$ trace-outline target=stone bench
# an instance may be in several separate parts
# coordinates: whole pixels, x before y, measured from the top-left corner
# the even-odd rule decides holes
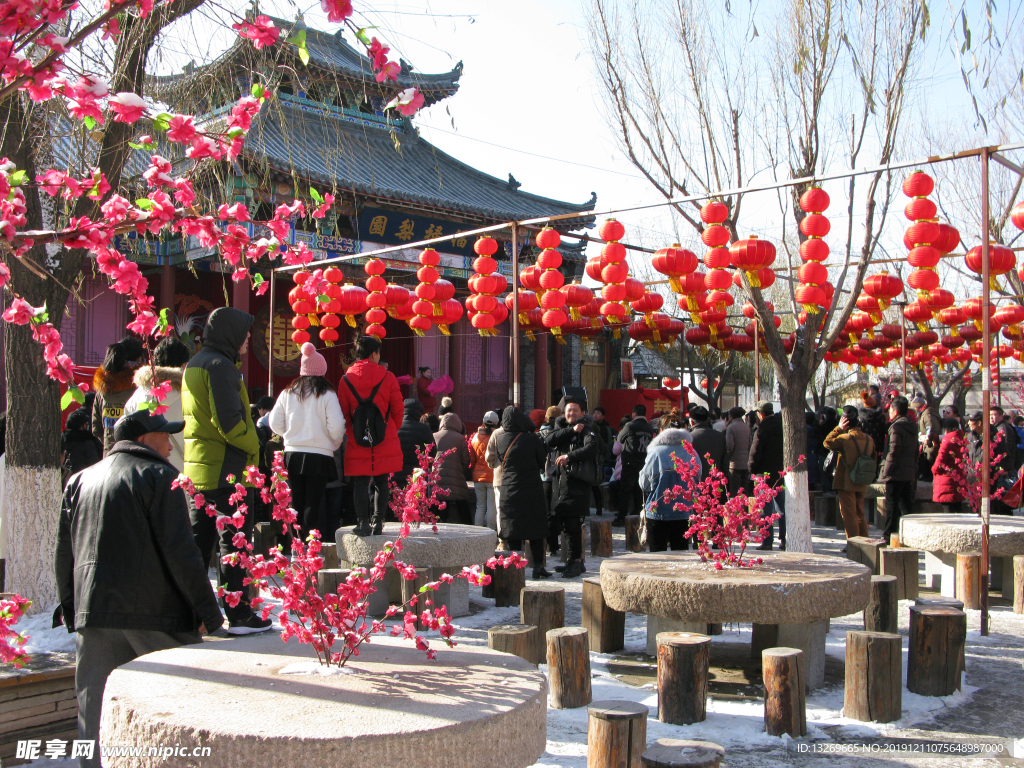
[[[955,597],[956,555],[982,551],[981,520],[977,515],[969,514],[904,515],[900,522],[900,534],[901,546],[925,551],[925,578],[927,588],[938,589],[944,597]],[[989,529],[989,550],[992,590],[1001,591],[1003,598],[1013,599],[1013,555],[1024,554],[1024,518],[992,514]]]
[[[488,527],[439,524],[436,534],[429,525],[414,527],[404,542],[404,547],[398,558],[401,562],[420,568],[432,568],[431,579],[435,580],[443,573],[458,574],[464,567],[483,564],[494,555],[497,542],[497,533]],[[339,568],[372,567],[376,556],[386,543],[396,541],[400,531],[400,523],[386,523],[382,535],[361,537],[352,533],[353,527],[342,527],[336,534]],[[469,586],[467,580],[458,578],[433,594],[432,599],[436,605],[446,605],[452,618],[469,615]],[[381,616],[389,605],[401,601],[401,576],[392,568],[374,595],[370,597],[370,615]]]
[[[752,622],[757,636],[772,636],[771,646],[784,644],[804,650],[809,688],[820,687],[824,681],[825,637],[829,618],[862,611],[870,599],[870,569],[860,564],[832,556],[782,552],[757,552],[765,564],[751,568],[727,568],[720,570],[701,562],[697,553],[626,554],[603,561],[601,568],[601,586],[607,604],[615,610],[644,614],[648,617],[648,645],[656,651],[657,633],[675,631],[707,633],[709,623]]]
[[[53,739],[70,741],[78,738],[77,729],[78,704],[75,692],[75,654],[63,653],[32,653],[24,667],[18,668],[8,665],[0,666],[0,761],[5,766],[23,762],[16,759],[18,740],[39,740],[42,745],[38,758],[44,758],[45,741]]]
[[[208,642],[147,654],[113,671],[106,685],[101,728],[104,744],[187,744],[210,749],[198,763],[192,758],[171,756],[159,764],[176,768],[199,764],[204,768],[226,768],[243,765],[308,765],[323,768],[414,764],[419,768],[444,768],[471,763],[482,768],[527,768],[539,759],[546,749],[547,685],[544,674],[516,656],[462,644],[451,650],[432,638],[438,657],[431,662],[408,641],[379,634],[348,662],[345,674],[320,674],[311,646],[284,642],[274,632],[219,642]],[[140,765],[137,757],[106,757],[106,768]],[[281,674],[287,668],[310,669],[315,673]]]

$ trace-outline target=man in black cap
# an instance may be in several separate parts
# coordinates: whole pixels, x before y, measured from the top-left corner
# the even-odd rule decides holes
[[[766,475],[768,484],[771,488],[778,488],[783,484],[780,474],[785,467],[784,456],[784,438],[781,414],[775,414],[773,402],[760,401],[757,405],[758,428],[753,436],[748,463],[748,469],[751,476]],[[764,507],[765,516],[775,513],[777,507],[781,516],[778,522],[780,538],[780,549],[786,549],[785,489],[781,488],[775,498]],[[758,549],[772,550],[774,541],[774,524]]]
[[[66,486],[60,515],[55,568],[60,603],[58,612],[69,632],[76,632],[76,684],[79,738],[86,741],[98,739],[104,687],[109,674],[116,668],[149,652],[201,642],[201,633],[214,632],[224,623],[200,552],[194,540],[184,491],[171,488],[179,473],[167,459],[171,452],[170,434],[181,433],[185,422],[167,422],[163,417],[142,410],[119,418],[114,428],[115,443],[106,458],[74,475]],[[100,749],[94,744],[92,759],[81,758],[80,766],[100,766]]]
[[[715,429],[710,421],[710,413],[706,407],[698,405],[690,409],[689,416],[691,426],[692,444],[701,461],[702,479],[706,478],[710,475],[711,463],[724,474],[728,475],[727,444],[726,434]]]
[[[619,488],[619,510],[613,521],[614,526],[625,526],[625,517],[639,515],[643,502],[642,491],[639,482],[640,473],[646,461],[647,448],[654,437],[654,430],[647,418],[646,406],[637,403],[632,412],[631,419],[619,433],[617,440],[622,444],[621,459],[621,476]]]

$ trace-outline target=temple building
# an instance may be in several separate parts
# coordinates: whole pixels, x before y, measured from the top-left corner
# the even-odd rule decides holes
[[[254,220],[269,219],[275,206],[301,198],[311,204],[310,187],[336,195],[335,204],[326,219],[297,218],[292,222],[291,243],[305,242],[318,260],[360,253],[503,222],[560,214],[581,213],[556,225],[564,233],[584,228],[597,197],[572,204],[524,192],[511,174],[506,181],[478,171],[420,138],[412,120],[384,106],[401,90],[416,86],[429,106],[457,94],[463,65],[443,74],[420,74],[403,62],[397,82],[377,83],[366,55],[337,34],[306,28],[308,63],[301,62],[296,46],[284,42],[305,24],[274,19],[282,31],[278,44],[259,51],[241,37],[213,63],[197,67],[190,64],[180,74],[150,77],[147,98],[166,103],[173,111],[197,115],[196,125],[215,123],[256,81],[274,96],[263,105],[237,162],[206,162],[195,180],[207,206],[243,201]],[[141,264],[161,307],[174,307],[176,329],[186,342],[200,345],[206,315],[229,302],[256,315],[254,341],[241,369],[254,398],[267,391],[268,355],[272,355],[275,393],[298,373],[298,350],[290,339],[292,311],[286,302],[291,276],[279,275],[271,331],[269,295],[254,296],[246,284],[233,284],[218,254],[186,238],[155,240],[127,237],[118,246]],[[446,337],[436,330],[417,338],[404,322],[387,319],[383,356],[394,374],[414,376],[421,365],[453,378],[455,409],[470,422],[478,422],[486,410],[500,408],[508,402],[512,372],[508,321],[498,327],[496,337],[482,338],[463,317]],[[522,400],[526,408],[554,403],[562,386],[579,385],[589,364],[595,384],[603,380],[606,367],[603,350],[582,350],[580,338],[571,335],[563,346],[540,334],[536,342],[520,338]],[[123,336],[128,313],[121,296],[107,289],[104,277],[86,277],[82,286],[83,303],[69,306],[63,334],[73,360],[88,367],[101,364],[106,345]],[[443,255],[439,272],[456,286],[456,298],[467,297],[475,237],[455,237],[434,247]],[[387,281],[414,287],[420,249],[409,249],[386,254]],[[324,351],[332,382],[340,376],[342,361],[359,331],[342,324],[339,344]],[[567,283],[584,275],[584,243],[568,239],[562,250]],[[495,235],[502,245],[496,257],[511,286],[511,237],[507,231]],[[349,281],[363,284],[365,257],[339,264]],[[529,235],[520,253],[522,267],[532,262],[537,252]],[[273,264],[268,260],[257,269],[269,280]]]

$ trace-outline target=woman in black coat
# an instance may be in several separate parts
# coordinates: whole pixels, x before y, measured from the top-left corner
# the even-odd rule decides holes
[[[534,562],[533,579],[547,578],[552,575],[543,568],[545,538],[547,534],[547,508],[541,475],[544,468],[547,451],[531,420],[521,409],[511,406],[505,409],[502,418],[502,431],[493,437],[496,453],[502,464],[499,511],[499,537],[507,542],[513,551],[520,550],[524,540],[529,541]]]

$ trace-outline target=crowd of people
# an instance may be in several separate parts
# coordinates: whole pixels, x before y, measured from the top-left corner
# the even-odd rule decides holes
[[[164,338],[149,361],[145,348],[131,337],[111,345],[94,378],[94,398],[67,418],[61,441],[65,486],[55,563],[60,602],[54,620],[77,632],[79,713],[82,738],[96,738],[105,679],[114,668],[146,652],[195,642],[226,624],[230,634],[264,632],[272,626],[248,604],[242,568],[221,562],[239,549],[238,531],[219,526],[206,507],[231,515],[230,496],[240,496],[246,510],[239,531],[248,540],[256,522],[270,520],[270,508],[255,494],[245,468],[256,465],[266,474],[280,451],[288,475],[301,538],[318,529],[327,541],[346,523],[357,536],[381,535],[390,516],[391,486],[404,487],[424,456],[443,455],[437,484],[444,490],[443,522],[491,527],[510,550],[531,549],[534,579],[550,579],[545,557],[567,547],[566,563],[553,569],[569,580],[584,573],[582,526],[587,515],[605,513],[605,490],[616,509],[613,525],[624,525],[626,516],[641,515],[643,535],[651,552],[690,549],[688,498],[665,492],[709,476],[713,466],[724,475],[730,495],[749,490],[758,478],[778,489],[784,472],[784,429],[771,401],[723,412],[695,404],[650,418],[643,404],[612,426],[604,409],[569,396],[546,409],[525,410],[510,405],[483,413],[478,428],[469,430],[448,396],[437,400],[429,369],[420,369],[411,397],[404,400],[400,382],[381,360],[381,341],[361,336],[338,382],[328,381],[326,359],[309,342],[301,347],[299,375],[277,398],[264,397],[252,406],[237,364],[247,348],[253,316],[237,309],[220,307],[208,316],[202,349],[194,355],[180,340]],[[933,480],[933,499],[958,512],[965,501],[963,472],[981,460],[981,412],[962,418],[956,406],[945,406],[940,419],[923,398],[881,394],[874,386],[863,394],[863,405],[807,412],[807,469],[810,488],[837,495],[847,536],[867,535],[863,498],[871,483],[885,483],[886,536],[897,532],[901,515],[910,512],[919,478]],[[992,407],[993,491],[1015,482],[1024,454],[1024,417]],[[780,491],[764,513],[780,512],[779,547],[786,546],[785,493]],[[219,568],[220,604],[207,576],[210,566]],[[774,548],[774,525],[759,548]],[[1009,513],[1008,505],[993,500],[993,513]],[[177,487],[180,473],[195,496]],[[153,413],[159,399],[167,415]]]

